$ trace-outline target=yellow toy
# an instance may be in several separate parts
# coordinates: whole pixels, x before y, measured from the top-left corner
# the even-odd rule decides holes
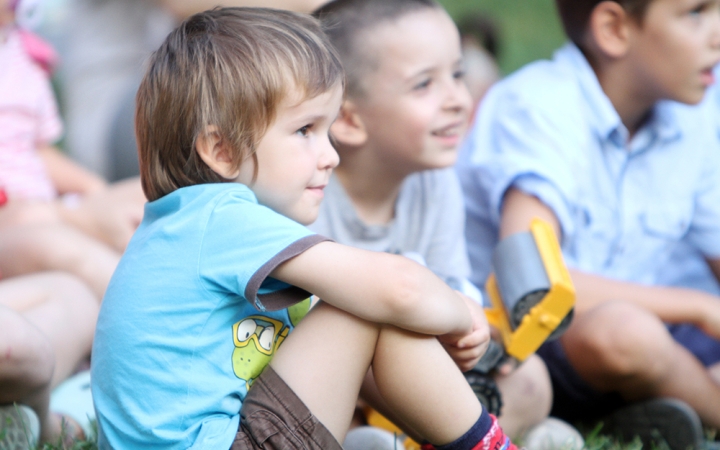
[[[530,232],[516,234],[508,237],[500,242],[493,253],[493,272],[487,280],[486,289],[492,305],[486,312],[489,323],[500,332],[504,349],[507,354],[521,362],[537,350],[546,340],[556,338],[566,330],[570,322],[575,301],[575,290],[563,260],[561,251],[554,233],[549,224],[537,218],[531,222]]]
[[[563,260],[560,248],[552,228],[548,223],[536,218],[532,220],[529,232],[514,234],[502,240],[495,248],[492,258],[493,271],[486,283],[486,291],[492,305],[485,309],[488,322],[499,332],[499,341],[492,340],[486,353],[474,368],[464,375],[483,405],[493,414],[500,415],[502,402],[498,388],[490,375],[496,367],[511,358],[520,363],[533,353],[547,340],[559,337],[569,326],[575,301],[575,290]]]

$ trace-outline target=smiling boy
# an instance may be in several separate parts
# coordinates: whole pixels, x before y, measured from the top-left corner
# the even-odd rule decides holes
[[[338,118],[330,130],[340,157],[340,162],[326,189],[326,199],[311,229],[340,243],[365,249],[404,255],[422,262],[454,289],[466,289],[470,272],[465,243],[463,198],[453,167],[472,109],[472,100],[465,84],[459,32],[451,18],[441,6],[432,0],[337,0],[328,3],[314,13],[322,22],[332,42],[338,50],[347,74],[346,95]],[[553,432],[540,430],[548,413],[552,396],[547,371],[538,357],[534,356],[514,372],[496,376],[503,398],[504,406],[499,419],[505,431],[516,439],[535,426],[538,441],[549,440],[559,445],[581,446],[582,439],[571,427],[558,421],[552,422]],[[467,348],[450,345],[445,346],[464,371],[472,368],[477,349],[467,340]]]
[[[487,258],[496,239],[526,229],[533,215],[554,222],[577,289],[576,318],[560,341],[547,344],[540,352],[551,371],[555,394],[554,412],[574,418],[596,417],[632,402],[650,401],[621,410],[625,420],[616,422],[620,431],[650,439],[655,426],[674,449],[704,445],[699,421],[689,404],[707,426],[720,427],[720,298],[700,291],[667,287],[660,273],[678,242],[684,239],[704,255],[717,275],[720,271],[720,151],[713,116],[703,107],[689,106],[700,102],[714,79],[712,69],[720,60],[720,0],[558,0],[557,5],[571,43],[559,50],[552,61],[535,62],[497,85],[485,99],[461,160],[460,174],[467,201],[469,245],[475,280],[487,274]],[[682,402],[651,400],[671,396]],[[676,332],[678,324],[688,324],[684,333]]]

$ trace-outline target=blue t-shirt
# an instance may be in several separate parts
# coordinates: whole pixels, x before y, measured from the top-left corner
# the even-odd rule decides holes
[[[707,105],[689,106],[671,102],[659,102],[652,110],[646,122],[631,138],[589,64],[577,47],[570,43],[556,52],[553,60],[536,62],[495,85],[484,98],[472,129],[461,151],[458,169],[466,200],[468,252],[470,256],[474,282],[482,284],[488,275],[491,252],[497,242],[503,196],[510,186],[537,197],[553,211],[561,224],[563,253],[570,267],[622,280],[651,284],[664,284],[658,275],[678,242],[683,240],[710,258],[720,257],[720,150],[717,137],[716,119],[707,109]]]
[[[240,408],[249,386],[267,364],[275,351],[309,307],[309,292],[267,277],[278,265],[325,239],[312,233],[305,227],[259,204],[251,190],[236,182],[185,187],[146,205],[144,218],[115,271],[102,304],[93,348],[92,389],[98,421],[100,448],[161,448],[165,449],[208,448],[229,448],[238,429]]]

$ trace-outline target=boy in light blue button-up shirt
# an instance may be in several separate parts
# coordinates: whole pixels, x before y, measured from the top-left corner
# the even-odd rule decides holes
[[[536,62],[496,85],[485,98],[461,156],[459,170],[465,193],[468,218],[467,234],[475,284],[481,285],[488,275],[491,251],[499,238],[528,228],[531,217],[541,216],[555,225],[578,292],[575,320],[562,339],[541,349],[553,376],[556,398],[554,413],[574,418],[603,414],[629,401],[673,396],[690,404],[707,426],[720,427],[720,298],[707,293],[683,288],[663,287],[671,252],[682,240],[704,254],[715,273],[720,273],[720,142],[717,131],[717,104],[702,101],[708,87],[714,83],[713,67],[720,61],[720,1],[631,0],[557,0],[567,33],[573,42],[557,51],[552,61]],[[666,324],[692,324],[692,328],[675,337]]]

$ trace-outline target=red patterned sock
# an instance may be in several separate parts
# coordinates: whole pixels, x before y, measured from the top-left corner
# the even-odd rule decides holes
[[[499,425],[496,416],[490,415],[492,422],[490,429],[482,440],[471,449],[474,450],[518,450],[517,448],[504,433]]]
[[[441,446],[433,446],[432,444],[426,443],[421,446],[421,450],[518,450],[517,448],[504,433],[500,427],[495,416],[489,414],[484,410],[480,418],[472,428],[463,436],[452,443]]]

